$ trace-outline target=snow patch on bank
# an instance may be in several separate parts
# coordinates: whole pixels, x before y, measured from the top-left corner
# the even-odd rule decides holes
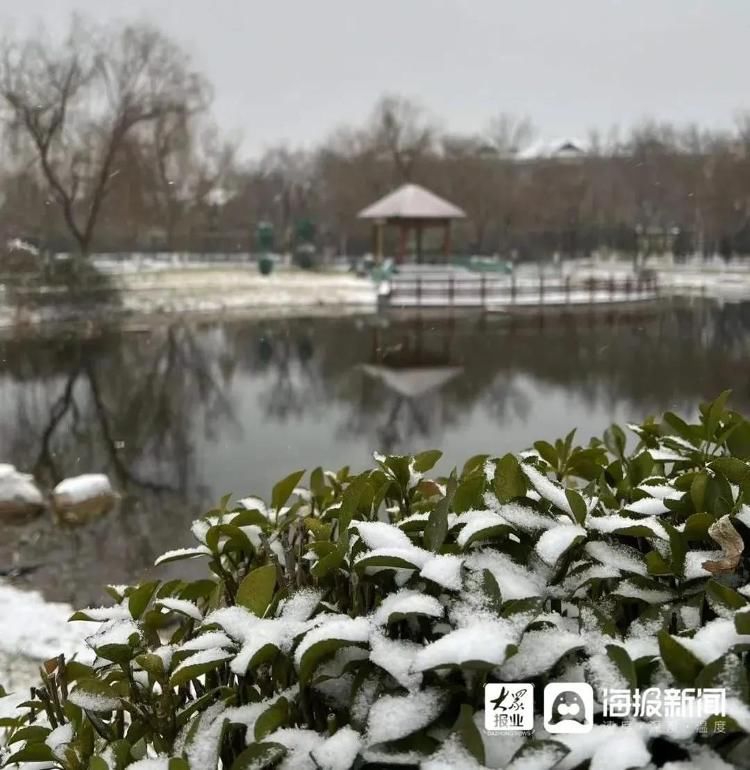
[[[38,662],[64,654],[68,659],[76,655],[78,659],[92,660],[94,655],[86,646],[84,640],[91,632],[90,625],[83,623],[69,623],[68,618],[74,613],[70,605],[45,601],[41,594],[35,591],[23,591],[0,581],[0,626],[4,630],[0,636],[0,682],[9,690],[20,690],[38,680]]]

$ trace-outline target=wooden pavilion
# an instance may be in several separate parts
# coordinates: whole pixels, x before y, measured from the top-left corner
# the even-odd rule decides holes
[[[415,235],[415,256],[417,263],[422,263],[422,243],[424,230],[428,228],[441,228],[443,232],[443,256],[447,260],[451,251],[451,225],[453,221],[465,218],[465,214],[461,209],[417,184],[405,184],[359,212],[358,218],[373,221],[373,252],[378,262],[383,258],[383,240],[385,226],[396,226],[399,231],[399,246],[396,256],[399,264],[405,260],[409,234],[413,231]]]

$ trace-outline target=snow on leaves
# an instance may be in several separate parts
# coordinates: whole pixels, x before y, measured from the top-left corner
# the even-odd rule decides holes
[[[270,504],[248,496],[233,507],[227,498],[192,527],[198,547],[170,552],[161,561],[205,557],[213,577],[113,589],[114,607],[85,609],[74,617],[100,626],[87,640],[97,657],[93,665],[70,663],[69,705],[78,710],[71,734],[44,729],[44,752],[81,745],[78,724],[91,723],[94,749],[111,758],[113,749],[102,733],[119,720],[147,743],[144,760],[172,769],[224,767],[349,768],[369,761],[384,766],[405,763],[433,769],[448,767],[572,768],[587,762],[593,768],[649,765],[655,740],[716,764],[731,762],[726,747],[747,740],[750,724],[744,656],[750,644],[750,593],[744,549],[750,515],[750,426],[721,404],[702,407],[700,421],[692,426],[673,416],[634,427],[638,444],[628,454],[623,430],[610,429],[603,441],[575,447],[573,434],[520,455],[477,456],[449,475],[427,478],[438,451],[411,457],[376,456],[377,467],[361,474],[313,470],[308,486],[298,472],[276,485]],[[587,679],[593,686],[728,687],[726,741],[710,743],[700,735],[700,722],[676,728],[665,721],[636,719],[626,727],[597,723],[589,735],[502,739],[482,733],[482,681],[524,681],[539,686],[560,679]],[[659,761],[678,765],[681,753]],[[18,748],[34,745],[30,734]]]

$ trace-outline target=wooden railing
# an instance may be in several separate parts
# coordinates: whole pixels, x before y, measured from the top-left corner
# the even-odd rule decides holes
[[[545,281],[543,276],[536,280],[527,278],[521,279],[484,273],[437,273],[412,271],[392,276],[389,292],[386,296],[388,306],[395,307],[470,307],[489,309],[518,306],[592,304],[607,302],[623,302],[658,297],[659,287],[655,277],[647,275],[601,279],[597,278],[576,279],[569,277]]]

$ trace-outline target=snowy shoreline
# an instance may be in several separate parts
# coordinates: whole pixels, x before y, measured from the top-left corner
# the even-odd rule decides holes
[[[119,294],[117,301],[93,302],[78,306],[53,303],[40,306],[33,303],[21,307],[11,302],[3,303],[0,293],[0,330],[97,323],[111,323],[121,327],[150,325],[182,315],[203,318],[274,318],[316,316],[335,316],[376,313],[378,306],[378,287],[372,280],[337,271],[321,273],[282,269],[269,276],[262,276],[250,265],[207,265],[153,266],[136,272],[119,265],[106,268]],[[750,299],[750,269],[725,266],[707,267],[659,265],[650,266],[655,273],[662,297],[702,297],[732,302]],[[566,262],[558,277],[594,278],[603,280],[623,278],[631,273],[632,266],[624,262]],[[518,269],[517,285],[536,284],[538,277],[530,267]],[[561,303],[563,298],[556,296],[551,283],[545,296],[545,307]],[[640,304],[641,297],[615,297],[622,304]],[[535,293],[522,303],[526,309],[540,305]],[[584,291],[577,304],[589,304],[592,297]],[[601,300],[613,301],[606,291]],[[56,291],[42,289],[37,296]]]
[[[0,618],[4,618],[3,632],[0,636],[0,683],[9,693],[26,691],[39,680],[39,668],[43,661],[64,654],[68,659],[75,654],[79,656],[90,653],[84,644],[84,638],[90,631],[84,623],[69,623],[68,618],[75,612],[70,605],[64,603],[48,602],[38,591],[21,589],[0,580]]]
[[[41,307],[0,304],[0,329],[51,324],[115,320],[122,323],[183,314],[198,315],[222,315],[228,313],[246,313],[267,316],[286,316],[315,313],[373,312],[377,305],[376,287],[371,281],[348,275],[286,272],[264,277],[251,270],[239,269],[183,269],[120,274],[114,277],[114,286],[119,292],[118,302],[95,302],[82,306],[52,304]]]

